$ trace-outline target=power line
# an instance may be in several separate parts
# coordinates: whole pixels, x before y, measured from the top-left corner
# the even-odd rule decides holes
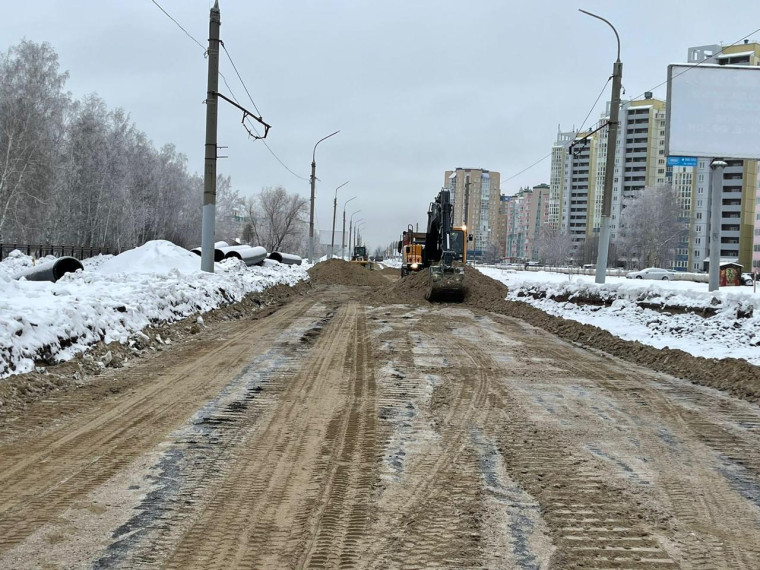
[[[512,176],[502,181],[503,182],[507,182],[513,179],[542,162],[548,158],[552,155],[552,151],[550,153],[543,157],[524,169]]]
[[[280,165],[297,178],[305,181],[309,181],[309,179],[298,174],[288,167],[271,148],[263,138],[259,138],[270,153],[277,161]],[[233,99],[239,104],[239,102],[232,89],[224,76],[220,71],[219,74]],[[250,118],[246,118],[250,127],[258,137],[259,134],[254,124],[250,120]]]
[[[732,43],[721,48],[717,53],[710,56],[711,58],[723,53],[726,48],[736,46],[742,41],[759,32],[760,32],[760,27]],[[709,58],[706,58],[695,65],[687,68],[672,77],[671,80],[676,78],[693,69],[694,68],[707,62]],[[660,87],[667,84],[669,80],[666,80],[647,90],[639,95],[633,98],[634,100],[644,96],[647,92],[651,92]]]
[[[257,107],[246,85],[236,67],[234,62],[231,57],[226,47],[223,42],[220,42],[237,76],[241,83],[249,98],[249,99],[260,116],[262,116],[262,114]]]
[[[723,47],[715,54],[712,57],[716,56],[723,52],[727,47],[731,47],[737,45],[742,41],[759,32],[760,32],[760,27],[732,43]],[[550,153],[543,157],[518,173],[506,179],[502,180],[502,182],[507,182],[525,172],[550,157],[552,153]],[[578,131],[582,130],[583,126],[598,102],[598,101],[610,80],[610,78],[608,78],[597,99],[583,122],[582,126]],[[668,79],[649,89],[637,96],[632,98],[634,100],[644,96],[648,92],[650,92],[668,83]],[[706,59],[699,62],[694,66],[685,68],[685,69],[670,79],[674,79],[707,61]]]
[[[156,6],[171,20],[194,42],[206,53],[207,49],[195,38],[174,18],[155,0],[151,0],[155,6]]]
[[[599,100],[603,94],[607,86],[611,80],[611,77],[608,78],[601,90],[599,94],[581,125],[582,126],[578,129],[578,133],[582,131],[585,124],[591,114],[598,103]]]
[[[157,7],[181,30],[206,53],[207,49],[195,38],[173,17],[155,0],[151,0],[153,4]],[[271,148],[264,139],[259,139],[280,165],[297,178],[305,181],[309,181],[309,179],[298,174],[288,167]],[[223,42],[220,42],[238,77],[254,107],[261,117],[261,113],[252,98],[250,93],[238,71],[236,66]],[[220,71],[219,74],[231,95],[234,100],[239,103],[224,75]],[[248,124],[257,136],[260,136],[255,127],[248,117],[246,117]]]

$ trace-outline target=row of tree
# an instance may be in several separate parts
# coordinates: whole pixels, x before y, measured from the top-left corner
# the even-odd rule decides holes
[[[169,143],[158,150],[122,109],[111,110],[96,94],[76,100],[64,89],[69,73],[60,71],[58,56],[49,44],[24,41],[0,55],[0,243],[41,243],[128,249],[152,239],[165,239],[187,247],[200,244],[202,178],[188,171],[187,158]],[[246,228],[248,239],[271,250],[280,249],[300,253],[305,250],[304,200],[280,187],[264,189],[259,196],[245,198],[233,189],[230,178],[221,176],[217,179],[217,237],[221,239],[239,237],[242,228]]]
[[[670,267],[676,256],[677,249],[687,237],[688,227],[683,210],[672,187],[666,183],[653,187],[648,187],[641,191],[638,196],[626,199],[623,204],[623,216],[616,237],[610,245],[609,265],[624,267],[648,267],[653,266]],[[596,263],[598,248],[598,237],[588,238],[580,243],[573,243],[571,236],[565,231],[545,225],[540,232],[538,247],[539,260],[550,265],[566,265],[572,258],[577,264]]]

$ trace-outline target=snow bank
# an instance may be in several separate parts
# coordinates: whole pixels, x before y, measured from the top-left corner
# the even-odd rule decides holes
[[[166,240],[154,240],[134,249],[122,253],[103,263],[97,270],[100,273],[114,275],[120,273],[164,274],[174,271],[187,274],[200,272],[200,258],[195,254]]]
[[[760,292],[754,293],[752,287],[727,287],[715,292],[708,292],[708,284],[684,281],[655,281],[629,280],[619,277],[607,277],[605,284],[599,285],[594,282],[594,276],[569,275],[546,272],[525,272],[482,267],[481,272],[506,284],[509,288],[508,299],[527,303],[553,315],[598,327],[626,340],[635,340],[654,347],[679,349],[693,355],[719,359],[729,357],[741,358],[760,366]],[[573,302],[595,296],[605,302],[606,306],[593,305]],[[700,316],[707,308],[711,317]],[[691,312],[680,313],[681,308]]]
[[[17,255],[0,263],[0,377],[34,370],[35,360],[60,361],[68,359],[100,341],[125,343],[147,325],[176,321],[198,312],[203,312],[240,300],[248,293],[261,291],[277,284],[293,285],[309,277],[303,266],[289,266],[272,262],[263,267],[247,267],[240,260],[227,260],[215,265],[215,274],[205,273],[197,270],[199,257],[168,242],[150,242],[144,246],[104,261],[98,270],[65,274],[57,283],[17,281],[1,276],[14,272],[28,262]],[[197,268],[190,270],[183,252],[190,256]]]

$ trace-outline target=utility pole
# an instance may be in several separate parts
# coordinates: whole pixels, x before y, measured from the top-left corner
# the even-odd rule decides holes
[[[347,204],[351,201],[357,197],[356,195],[348,200],[344,203],[343,214],[343,222],[341,240],[341,259],[343,259],[345,255],[345,230],[346,208]]]
[[[469,172],[465,177],[465,186],[463,216],[463,224],[466,228],[468,226],[469,204],[470,179]]]
[[[341,131],[336,131],[319,140],[314,146],[313,153],[313,159],[311,165],[310,188],[311,192],[310,203],[309,241],[309,257],[308,259],[309,263],[313,263],[314,249],[314,215],[315,193],[315,183],[316,179],[315,172],[316,165],[315,158],[316,148],[318,144],[326,139],[331,137]]]
[[[607,152],[601,216],[600,223],[600,230],[595,280],[596,284],[605,284],[610,238],[610,222],[617,134],[619,125],[620,96],[622,75],[622,63],[620,59],[620,42],[618,33],[612,24],[605,19],[584,10],[579,10],[583,13],[603,21],[612,28],[617,40],[617,58],[613,66],[611,106],[608,127]]]
[[[709,292],[715,291],[719,289],[720,256],[721,236],[721,204],[723,171],[727,164],[722,158],[716,158],[711,162],[710,167],[711,206],[710,223],[709,261],[708,276],[708,288]]]
[[[333,220],[332,227],[332,233],[331,242],[330,255],[331,259],[334,255],[335,229],[336,214],[337,210],[337,193],[340,188],[348,184],[348,180],[342,184],[335,189],[334,204]]]
[[[221,21],[218,0],[216,1],[210,12],[207,91],[206,106],[206,131],[204,177],[203,207],[202,211],[201,270],[214,273],[215,219],[217,152],[218,82],[220,30]]]

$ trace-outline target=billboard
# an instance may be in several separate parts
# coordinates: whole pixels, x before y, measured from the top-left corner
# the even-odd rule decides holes
[[[673,64],[668,66],[668,80],[665,155],[689,157],[760,159],[760,67],[746,66],[726,66],[707,64]]]

